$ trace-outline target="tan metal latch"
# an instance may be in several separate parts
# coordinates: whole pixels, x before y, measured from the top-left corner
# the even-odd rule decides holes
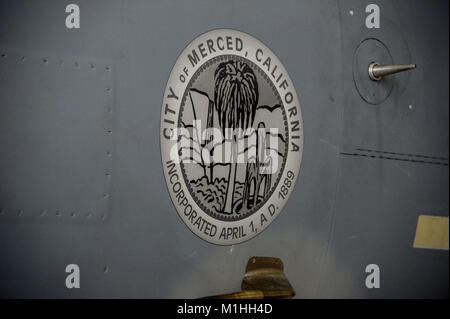
[[[242,291],[228,294],[208,297],[206,298],[221,299],[252,299],[275,298],[291,298],[295,296],[295,292],[285,275],[283,270],[284,268],[282,261],[278,258],[268,257],[252,257],[248,261],[244,278],[241,285]]]

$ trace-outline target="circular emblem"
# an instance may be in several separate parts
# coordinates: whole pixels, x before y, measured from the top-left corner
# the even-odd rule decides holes
[[[160,131],[162,164],[166,181],[171,198],[180,216],[188,227],[201,238],[214,244],[229,245],[246,241],[264,230],[279,214],[293,190],[299,172],[303,148],[303,126],[299,101],[292,82],[284,67],[272,51],[259,41],[246,33],[229,29],[216,29],[203,34],[190,43],[181,54],[172,70],[166,87],[162,106]]]

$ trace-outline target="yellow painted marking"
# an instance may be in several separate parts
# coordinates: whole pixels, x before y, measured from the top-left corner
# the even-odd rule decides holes
[[[449,218],[447,217],[436,216],[420,215],[418,219],[415,237],[413,247],[416,248],[434,249],[449,250]]]

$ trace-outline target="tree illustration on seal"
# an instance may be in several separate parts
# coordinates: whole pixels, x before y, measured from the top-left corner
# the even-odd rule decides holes
[[[222,212],[230,215],[233,211],[233,200],[237,165],[236,161],[237,151],[237,147],[236,142],[239,134],[244,130],[252,127],[255,116],[258,103],[258,85],[255,74],[249,65],[241,61],[230,60],[219,64],[214,75],[215,82],[214,95],[214,103],[218,116],[219,124],[225,136],[227,127],[232,129],[232,162],[230,166],[225,201]]]
[[[242,58],[227,57],[211,61],[193,78],[185,92],[185,96],[180,113],[178,126],[182,128],[177,146],[184,178],[195,201],[202,209],[215,218],[226,220],[237,220],[255,212],[273,190],[274,183],[278,183],[278,177],[283,168],[287,150],[287,135],[286,116],[280,98],[269,79],[254,64]]]

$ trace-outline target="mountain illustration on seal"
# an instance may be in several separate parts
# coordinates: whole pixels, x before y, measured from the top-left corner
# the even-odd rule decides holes
[[[192,86],[186,91],[184,106],[181,113],[178,126],[183,128],[178,135],[180,159],[188,186],[201,207],[213,213],[225,216],[238,216],[249,212],[263,202],[274,186],[276,177],[280,173],[287,149],[287,132],[284,123],[283,109],[281,105],[258,105],[259,95],[257,79],[252,69],[244,62],[232,60],[218,65],[214,77],[214,88],[209,88],[210,94],[214,90],[214,96],[210,97],[208,93]]]

